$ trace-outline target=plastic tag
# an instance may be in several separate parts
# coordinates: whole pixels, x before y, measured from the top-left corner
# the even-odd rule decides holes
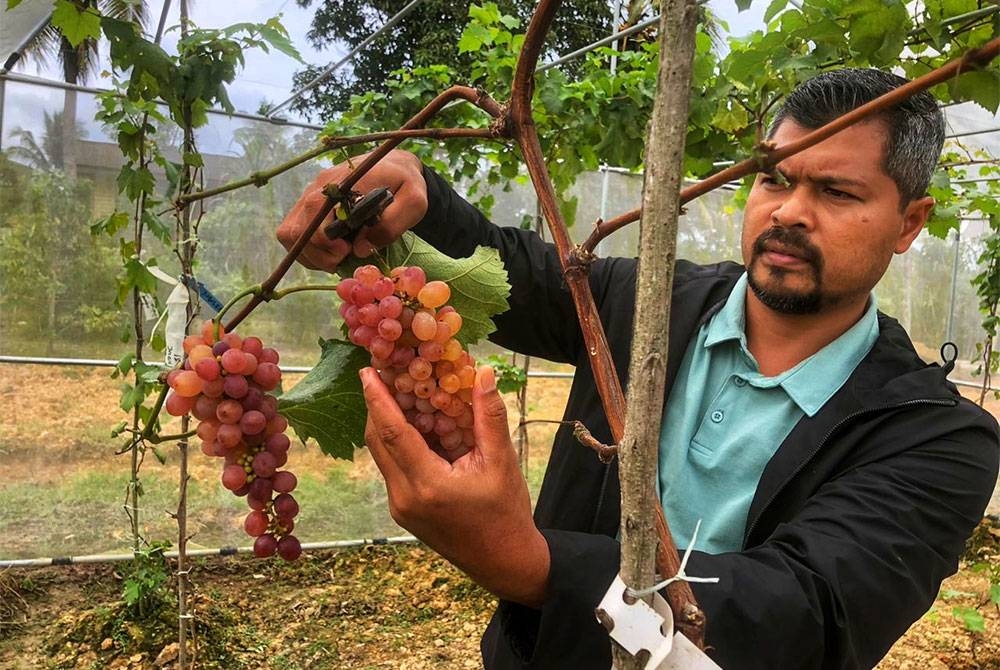
[[[173,368],[183,360],[183,340],[186,334],[188,293],[188,289],[181,284],[177,284],[173,289],[167,299],[167,318],[165,332],[165,339],[164,362],[168,368]]]
[[[651,653],[644,670],[721,670],[718,665],[682,634],[674,631],[673,618],[669,605],[658,593],[653,593],[653,606],[640,599],[630,603],[625,601],[626,586],[619,575],[614,580],[598,607],[598,618],[604,626],[612,626],[608,635],[633,656],[643,649]]]
[[[191,277],[183,278],[186,284],[191,287],[196,289],[202,301],[217,314],[223,307],[223,303],[208,289],[204,283]]]
[[[626,585],[619,575],[615,579],[598,606],[598,618],[606,628],[610,626],[608,635],[633,656],[644,650],[651,654],[644,670],[654,670],[666,659],[672,648],[673,636],[673,619],[669,607],[657,593],[653,595],[655,605],[657,597],[665,607],[665,612],[658,611],[660,607],[651,606],[641,599],[637,599],[630,603],[625,599]]]
[[[144,321],[148,321],[160,318],[159,317],[153,297],[149,294],[139,292],[139,299],[142,311]]]

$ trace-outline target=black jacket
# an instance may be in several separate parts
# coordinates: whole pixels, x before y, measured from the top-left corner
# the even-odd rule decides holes
[[[814,417],[801,419],[765,468],[749,512],[743,551],[716,555],[693,553],[687,573],[721,578],[719,583],[692,585],[707,618],[706,640],[717,663],[724,669],[870,668],[932,603],[942,580],[954,572],[965,541],[981,517],[996,481],[998,466],[998,427],[993,417],[961,397],[945,377],[952,366],[927,365],[918,358],[906,333],[896,321],[879,313],[880,338],[845,384]],[[502,601],[482,641],[486,668],[561,668],[609,670],[610,650],[607,634],[594,618],[594,609],[619,569],[619,498],[617,462],[605,467],[564,428],[556,436],[534,516],[550,547],[551,567],[546,605],[540,611]],[[577,366],[564,417],[583,421],[599,441],[612,441],[594,381],[571,298],[563,282],[556,252],[531,232],[493,226],[434,173],[425,169],[431,208],[415,233],[452,256],[469,255],[477,244],[498,248],[511,278],[511,310],[495,319],[499,330],[490,339],[513,350]],[[669,395],[685,350],[704,320],[722,306],[744,268],[734,263],[702,266],[680,261],[675,272],[666,391]],[[637,262],[633,259],[601,259],[592,266],[590,282],[623,387],[627,384]]]

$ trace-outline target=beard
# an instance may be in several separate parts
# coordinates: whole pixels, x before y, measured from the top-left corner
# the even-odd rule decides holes
[[[789,228],[774,226],[763,233],[755,240],[747,270],[748,284],[759,300],[768,307],[780,313],[794,315],[816,314],[823,304],[822,291],[822,273],[823,261],[821,253],[808,239],[807,235],[797,228]],[[784,286],[783,278],[791,273],[782,268],[769,268],[763,271],[769,273],[771,281],[766,284],[754,277],[754,272],[758,267],[759,258],[766,250],[766,243],[770,241],[778,242],[807,263],[811,271],[811,288],[803,289],[795,289]]]

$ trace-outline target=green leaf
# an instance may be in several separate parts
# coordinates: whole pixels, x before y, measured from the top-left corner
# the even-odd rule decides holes
[[[97,40],[101,34],[101,18],[97,13],[90,9],[81,8],[69,0],[56,0],[50,23],[61,32],[73,47],[77,47],[84,40]]]
[[[129,384],[123,384],[120,400],[120,407],[123,411],[130,412],[134,407],[142,404],[146,395],[144,385],[140,384],[136,386]]]
[[[955,607],[952,614],[962,622],[968,632],[979,633],[985,632],[985,620],[982,614],[978,610],[968,607]]]
[[[480,50],[484,43],[488,44],[492,42],[492,37],[490,31],[481,25],[475,24],[470,24],[463,32],[458,44],[459,53],[475,52]]]
[[[751,4],[751,0],[736,0],[737,9],[741,12],[747,10]]]
[[[121,230],[128,226],[130,218],[127,213],[118,211],[111,214],[99,220],[90,226],[90,231],[92,235],[99,235],[103,233],[108,235],[113,236]]]
[[[990,585],[989,592],[989,598],[991,602],[995,605],[1000,606],[1000,584],[995,583]]]
[[[978,104],[991,113],[995,114],[1000,106],[1000,71],[993,69],[984,69],[986,70],[973,71],[962,74],[956,79],[951,81],[950,90],[953,97],[959,100],[971,100]]]
[[[370,363],[370,357],[364,349],[340,340],[320,341],[322,352],[320,360],[302,380],[279,398],[279,411],[287,420],[301,440],[315,438],[324,453],[335,457],[349,460],[353,458],[353,450],[364,445],[364,432],[367,414],[358,371]]]
[[[7,5],[7,9],[9,10],[14,8],[21,4],[22,0],[8,0]]]
[[[301,63],[305,62],[301,55],[291,42],[283,26],[279,23],[277,18],[272,18],[266,23],[260,26],[260,33],[262,38],[274,48]]]
[[[496,249],[478,246],[472,256],[464,259],[454,259],[442,253],[412,233],[406,233],[403,237],[381,253],[389,268],[405,265],[416,265],[421,267],[429,280],[441,280],[447,282],[451,289],[451,298],[448,304],[454,307],[462,317],[463,325],[455,337],[465,347],[487,336],[496,329],[492,321],[493,316],[510,308],[507,299],[510,292],[506,271]],[[356,263],[350,270],[362,263]]]
[[[189,166],[200,168],[200,167],[204,167],[204,163],[202,155],[197,152],[183,152],[182,157],[183,163]]]

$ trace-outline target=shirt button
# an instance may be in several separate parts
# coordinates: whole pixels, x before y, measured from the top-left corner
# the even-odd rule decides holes
[[[714,410],[711,415],[711,420],[715,423],[721,423],[724,418],[724,412],[721,410]]]
[[[734,380],[734,384],[738,387],[743,387],[747,384],[747,380],[741,377],[735,375]]]

